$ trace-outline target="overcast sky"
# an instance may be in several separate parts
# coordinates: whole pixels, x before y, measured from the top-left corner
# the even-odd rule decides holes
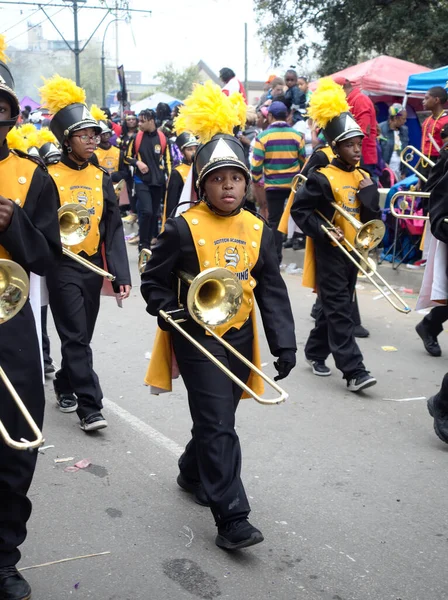
[[[286,55],[280,68],[274,69],[269,59],[262,49],[262,44],[257,32],[252,0],[159,0],[155,2],[148,0],[130,0],[130,7],[151,10],[153,15],[144,16],[133,12],[131,24],[119,23],[119,60],[127,70],[140,70],[144,73],[143,84],[152,81],[156,72],[172,61],[179,69],[203,59],[216,73],[223,65],[233,68],[239,78],[244,79],[244,22],[248,23],[248,34],[249,79],[265,80],[272,71],[281,74],[294,60],[294,51]],[[0,33],[5,33],[8,44],[23,48],[27,46],[27,28],[29,23],[33,25],[43,21],[43,34],[48,39],[59,39],[58,34],[41,11],[22,2],[20,6],[14,8],[0,4]],[[73,39],[73,20],[71,8],[47,7],[47,11],[63,34],[69,39]],[[88,38],[103,15],[102,11],[82,8],[79,14],[79,34],[81,39]],[[111,25],[107,31],[106,47],[114,65],[115,49],[115,26]],[[101,5],[102,0],[87,0],[85,7]],[[102,40],[107,21],[100,27],[97,37]],[[63,0],[47,0],[48,4],[63,4]],[[113,0],[107,0],[109,5],[113,6]]]

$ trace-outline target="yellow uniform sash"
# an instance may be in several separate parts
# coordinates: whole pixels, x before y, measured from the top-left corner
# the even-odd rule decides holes
[[[11,200],[23,209],[34,173],[38,166],[35,162],[19,156],[10,151],[9,155],[4,160],[0,161],[0,195]],[[10,255],[3,246],[0,245],[0,259],[11,259]]]
[[[192,166],[184,163],[180,163],[180,164],[176,166],[174,170],[179,172],[182,178],[184,185],[185,185],[187,178]],[[165,196],[165,200],[163,210],[161,230],[163,231],[166,220],[169,216],[166,214],[167,206],[167,192]]]
[[[324,175],[329,182],[335,202],[358,220],[360,220],[360,215],[361,203],[357,196],[359,184],[363,177],[359,170],[347,172],[331,164],[318,170],[318,172]],[[302,286],[316,289],[316,281],[314,243],[312,239],[307,238],[306,243]],[[338,226],[342,229],[347,240],[353,244],[356,233],[348,221],[336,212],[333,221],[334,225]]]
[[[104,173],[95,166],[90,164],[85,168],[81,170],[73,169],[60,162],[48,167],[50,174],[55,182],[58,192],[61,206],[72,203],[80,204],[89,211],[91,227],[89,233],[83,242],[74,246],[70,246],[70,250],[77,254],[83,251],[88,255],[91,256],[98,252],[100,240],[100,230],[99,225],[102,217],[104,200],[103,197],[103,179]]]
[[[254,306],[254,290],[256,283],[250,272],[258,260],[263,227],[263,222],[248,211],[243,211],[233,217],[221,217],[213,213],[203,202],[186,211],[182,216],[188,223],[195,247],[201,271],[211,267],[226,267],[237,276],[243,286],[243,303],[237,315],[227,323],[214,329],[219,336],[223,336],[230,328],[240,329],[250,316],[253,323],[253,353],[252,362],[261,369],[261,362]],[[145,379],[146,384],[164,391],[171,391],[172,357],[170,334],[158,329],[155,340],[150,362]],[[264,390],[263,380],[251,372],[247,383],[258,394],[262,394]]]
[[[96,157],[97,155],[99,165],[105,169],[109,174],[119,171],[120,152],[117,147],[112,145],[109,149],[103,149],[99,146],[95,151]]]
[[[282,233],[286,235],[288,234],[288,223],[292,206],[294,199],[294,194],[292,190],[291,190],[280,221],[279,223],[278,230]],[[330,146],[324,146],[317,151],[322,152],[327,156],[330,163],[335,156]],[[308,162],[310,158],[309,156],[305,163],[304,168]]]

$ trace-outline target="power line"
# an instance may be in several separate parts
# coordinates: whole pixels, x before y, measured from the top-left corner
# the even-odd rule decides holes
[[[9,44],[16,39],[24,35],[30,31],[46,22],[49,18],[46,18],[41,21],[40,22],[29,27],[28,27],[26,31],[21,33],[10,39],[8,39],[8,44]],[[68,7],[63,6],[60,10],[59,10],[55,12],[52,16],[52,18],[54,17]]]
[[[2,32],[0,33],[3,34],[4,34],[20,24],[29,19],[35,14],[41,10],[38,8],[29,15],[28,15],[22,19],[6,29]]]

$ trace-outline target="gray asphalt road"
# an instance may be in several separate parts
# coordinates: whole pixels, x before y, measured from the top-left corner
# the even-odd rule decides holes
[[[264,544],[230,555],[214,546],[215,529],[209,510],[198,506],[176,486],[177,458],[188,437],[190,421],[183,385],[178,380],[171,395],[154,397],[142,383],[155,330],[155,320],[146,314],[137,286],[121,311],[111,299],[104,299],[93,344],[95,363],[107,400],[104,412],[110,428],[89,437],[78,428],[76,415],[63,415],[55,408],[51,382],[47,387],[46,443],[55,445],[40,456],[31,495],[34,505],[28,538],[23,547],[22,567],[102,552],[111,553],[25,571],[34,589],[34,600],[94,599],[99,600],[178,600],[219,598],[261,600],[438,600],[447,597],[446,561],[448,542],[446,463],[448,448],[435,437],[423,398],[435,392],[446,369],[446,357],[435,359],[427,355],[413,329],[422,315],[397,313],[365,283],[358,292],[364,325],[371,330],[370,338],[360,341],[367,366],[378,379],[378,385],[358,397],[346,391],[338,371],[326,379],[315,378],[303,360],[303,346],[312,324],[309,314],[314,296],[300,285],[299,276],[285,275],[294,309],[299,350],[297,367],[284,384],[291,397],[283,406],[265,407],[247,399],[240,405],[237,422],[243,449],[243,477],[252,505],[251,521],[265,533]],[[77,472],[65,472],[66,467],[86,457],[93,465]],[[273,375],[272,359],[263,338],[263,357],[267,371]],[[55,360],[59,360],[56,335],[51,328]],[[448,354],[448,339],[443,333],[440,344]],[[396,352],[385,352],[382,346],[395,346]],[[66,463],[55,463],[55,458],[72,458]],[[134,267],[137,253],[129,251]]]

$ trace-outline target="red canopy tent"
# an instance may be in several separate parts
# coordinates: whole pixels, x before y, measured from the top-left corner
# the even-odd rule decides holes
[[[382,55],[357,65],[349,67],[331,75],[331,77],[340,76],[347,78],[352,84],[359,85],[364,92],[375,95],[404,96],[409,76],[415,74],[431,70],[426,67],[410,62],[384,55]],[[314,90],[318,82],[313,82],[310,87]]]

